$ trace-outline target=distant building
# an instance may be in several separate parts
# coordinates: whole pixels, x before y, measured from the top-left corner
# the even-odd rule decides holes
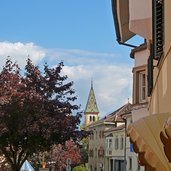
[[[137,155],[134,151],[130,142],[129,137],[127,137],[127,127],[132,121],[132,104],[128,103],[123,106],[111,114],[112,115],[114,116],[115,120],[115,127],[113,127],[109,129],[104,132],[106,140],[105,156],[106,160],[105,171],[143,171],[143,168],[140,167],[139,162]]]
[[[137,156],[132,149],[129,139],[126,134],[126,128],[132,121],[132,106],[129,102],[110,114],[99,120],[99,113],[92,83],[91,86],[86,107],[85,112],[85,128],[91,132],[89,137],[88,154],[88,167],[89,171],[124,171],[135,170],[140,171],[140,167],[138,163],[138,159]]]
[[[104,160],[105,152],[105,142],[104,131],[114,126],[115,124],[114,122],[110,121],[105,121],[106,118],[99,120],[99,110],[97,104],[93,87],[93,83],[91,83],[91,86],[87,102],[86,107],[84,113],[84,126],[87,130],[91,131],[91,135],[89,137],[89,145],[88,150],[89,148],[88,163],[88,167],[89,171],[104,171],[105,159]]]
[[[93,123],[88,126],[88,130],[92,132],[91,133],[89,140],[89,155],[88,159],[89,171],[105,171],[104,169],[106,164],[105,161],[105,142],[104,131],[111,128],[115,126],[115,123],[111,121],[106,121],[105,118],[103,118]]]

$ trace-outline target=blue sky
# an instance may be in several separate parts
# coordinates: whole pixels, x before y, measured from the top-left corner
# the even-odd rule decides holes
[[[81,109],[84,110],[87,100],[91,82],[91,79],[93,79],[94,88],[96,96],[97,104],[100,110],[102,116],[116,109],[125,103],[129,97],[131,100],[132,78],[131,69],[133,65],[133,60],[129,58],[130,48],[119,45],[116,41],[111,5],[111,0],[71,0],[73,1],[65,0],[6,0],[4,1],[0,1],[0,20],[1,24],[0,33],[0,48],[1,66],[4,62],[6,57],[8,56],[17,61],[21,66],[25,65],[26,58],[29,56],[36,64],[40,65],[45,62],[52,66],[54,66],[63,60],[65,66],[63,70],[63,73],[68,75],[69,79],[74,81],[74,87],[78,96],[77,104],[81,104]]]

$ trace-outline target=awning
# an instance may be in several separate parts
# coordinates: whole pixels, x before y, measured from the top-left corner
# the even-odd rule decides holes
[[[144,165],[148,165],[157,170],[155,171],[170,171],[171,169],[171,165],[168,160],[166,156],[164,151],[163,144],[160,138],[160,134],[167,119],[170,115],[168,114],[154,114],[156,115],[151,115],[143,118],[135,122],[128,127],[128,134],[130,137],[132,144],[133,142],[135,152],[138,153],[139,158]]]
[[[115,29],[118,43],[124,43],[128,40],[135,35],[134,33],[129,30],[129,0],[112,0],[112,8],[114,21],[115,25]]]

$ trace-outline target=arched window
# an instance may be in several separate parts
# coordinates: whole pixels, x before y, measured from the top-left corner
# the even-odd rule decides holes
[[[95,116],[93,116],[93,122],[97,121],[96,120]]]
[[[90,116],[90,123],[92,120],[92,116]]]

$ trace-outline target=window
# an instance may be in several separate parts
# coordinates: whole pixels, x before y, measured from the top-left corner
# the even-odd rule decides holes
[[[139,102],[141,103],[146,101],[146,76],[145,72],[140,72],[139,75]]]
[[[100,157],[104,157],[104,150],[102,146],[101,146],[98,151],[98,156]]]
[[[93,140],[94,139],[94,135],[92,131],[90,134],[90,140]]]
[[[124,146],[124,140],[123,136],[121,136],[120,143],[120,149],[122,150]]]
[[[134,75],[133,80],[133,103],[136,104],[142,103],[146,102],[147,98],[147,77],[146,70],[147,66],[145,65],[143,66],[135,67],[133,70]]]
[[[108,148],[112,148],[112,139],[108,139]]]
[[[90,116],[90,123],[92,120],[92,116]]]
[[[104,138],[104,131],[101,131],[101,137]]]
[[[94,155],[93,149],[89,150],[89,157],[93,157]]]
[[[124,171],[124,160],[115,160],[115,166],[114,164],[115,171]]]
[[[129,170],[132,170],[132,159],[133,158],[129,157]]]
[[[115,142],[115,150],[119,149],[118,148],[118,137],[116,135]]]
[[[95,148],[95,157],[97,157],[97,148]]]
[[[110,171],[113,171],[114,169],[114,160],[112,159],[110,159]]]
[[[96,130],[96,140],[98,137],[98,132]]]
[[[95,116],[93,116],[93,122],[97,121],[96,120]]]

